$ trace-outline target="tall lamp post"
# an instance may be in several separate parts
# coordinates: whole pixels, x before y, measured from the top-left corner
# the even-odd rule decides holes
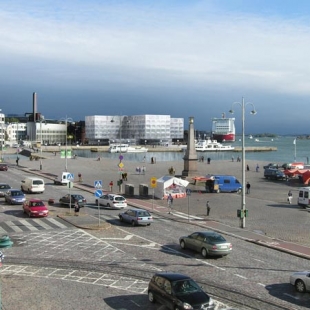
[[[69,122],[73,123],[73,119],[69,117],[65,116],[67,117],[61,119],[60,121],[65,121],[66,130],[65,143],[65,170],[67,173],[68,169],[68,160],[67,162],[68,156],[67,157],[68,148],[68,143],[67,139],[68,135],[68,122]]]
[[[40,170],[42,170],[42,146],[43,142],[42,133],[42,121],[44,120],[44,116],[42,115],[40,115]]]
[[[244,102],[244,98],[242,96],[242,103],[238,102],[233,102],[232,107],[236,104],[238,104],[242,109],[242,190],[241,199],[240,226],[241,228],[245,228],[245,219],[246,215],[245,202],[245,190],[246,186],[245,182],[245,130],[244,126],[245,122],[245,108],[247,105],[251,105],[253,109],[250,113],[254,115],[258,112],[256,112],[254,104],[250,103],[251,102],[246,103]],[[229,112],[233,114],[235,112],[231,109]]]
[[[120,155],[122,152],[121,148],[122,146],[122,141],[121,143],[122,137],[122,117],[126,117],[128,118],[128,116],[127,115],[123,115],[121,116],[120,114],[119,119],[119,132],[120,148]],[[113,118],[112,119],[110,122],[113,123],[115,122]],[[128,119],[127,122],[125,123],[129,123]]]

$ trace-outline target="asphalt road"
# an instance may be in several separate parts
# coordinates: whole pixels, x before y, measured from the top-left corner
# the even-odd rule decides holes
[[[149,304],[146,293],[147,283],[154,272],[162,270],[183,272],[192,276],[218,301],[243,309],[309,309],[309,294],[297,294],[287,281],[292,271],[308,269],[309,261],[270,249],[254,245],[232,237],[226,238],[233,243],[233,251],[228,257],[217,259],[204,259],[199,255],[186,250],[181,250],[178,244],[179,236],[191,233],[196,228],[190,225],[169,220],[164,217],[156,217],[154,224],[149,227],[132,227],[118,222],[116,211],[102,209],[100,213],[103,220],[111,223],[110,228],[102,231],[85,231],[68,226],[51,228],[35,229],[32,223],[26,231],[22,222],[20,227],[22,231],[9,234],[15,242],[14,248],[2,250],[7,255],[1,270],[2,296],[3,309],[121,309],[134,310],[138,309],[165,310],[162,306]],[[250,197],[247,197],[247,204],[253,217],[248,219],[248,225],[263,232],[275,232],[279,235],[291,227],[298,233],[298,220],[305,222],[305,214],[295,206],[285,207],[285,193],[288,186],[281,183],[266,182],[253,172],[251,182],[254,186]],[[235,205],[240,205],[240,197],[236,194],[211,194],[211,216],[227,222],[236,222]],[[19,206],[10,206],[0,203],[2,210],[0,214],[0,222],[29,220],[23,216]],[[194,215],[205,215],[205,196],[198,193],[190,199],[190,212]],[[47,189],[41,198],[59,197],[68,192],[67,188],[55,186],[46,178]],[[22,173],[17,169],[11,168],[5,179],[14,186],[18,186]],[[92,203],[94,199],[93,193],[84,193],[90,204],[81,210],[97,217],[99,211]],[[179,212],[188,213],[188,202],[186,198],[175,205]],[[56,219],[57,212],[64,212],[68,210],[55,205],[51,207],[51,219]],[[96,174],[91,178],[98,179]],[[267,193],[262,197],[262,191]]]

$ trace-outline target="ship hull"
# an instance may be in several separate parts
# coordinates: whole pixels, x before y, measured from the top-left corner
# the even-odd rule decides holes
[[[235,142],[235,134],[231,133],[232,134],[213,134],[212,138],[215,140],[217,140],[219,142]]]

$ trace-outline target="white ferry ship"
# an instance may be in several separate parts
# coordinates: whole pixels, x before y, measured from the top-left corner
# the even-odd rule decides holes
[[[212,121],[212,137],[213,139],[218,141],[219,142],[234,142],[235,140],[235,126],[234,124],[235,118],[227,118],[225,117],[225,113],[223,113],[221,118],[213,118]]]
[[[198,140],[195,144],[195,148],[197,152],[219,151],[230,151],[234,150],[234,147],[230,145],[224,145],[218,142],[216,141],[218,140],[213,140],[207,139],[209,140]]]
[[[108,151],[111,153],[138,153],[147,152],[148,150],[147,148],[140,146],[131,146],[128,144],[111,144]]]

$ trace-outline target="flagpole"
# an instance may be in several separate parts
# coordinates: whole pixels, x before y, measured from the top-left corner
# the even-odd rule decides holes
[[[296,163],[296,139],[295,137],[293,144],[294,142],[295,150],[295,154],[294,159]]]

